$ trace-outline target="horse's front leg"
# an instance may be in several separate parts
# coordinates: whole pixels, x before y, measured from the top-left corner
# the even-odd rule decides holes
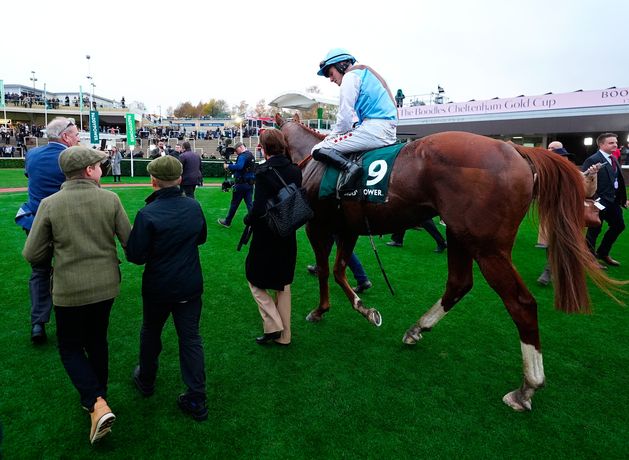
[[[357,235],[345,235],[336,237],[337,249],[337,254],[334,267],[334,273],[335,281],[339,284],[350,301],[353,308],[364,316],[371,323],[378,327],[382,324],[382,318],[378,310],[374,308],[366,308],[358,294],[351,288],[346,276],[346,269],[356,243]]]
[[[315,256],[319,286],[319,304],[317,308],[313,310],[307,315],[306,320],[312,322],[320,322],[323,316],[330,309],[328,277],[329,279],[329,256],[333,242],[332,235],[323,231],[310,223],[306,227],[307,234],[314,252]]]

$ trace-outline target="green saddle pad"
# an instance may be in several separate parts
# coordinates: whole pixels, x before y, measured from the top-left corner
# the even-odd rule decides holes
[[[365,152],[360,158],[362,162],[363,174],[356,190],[344,192],[339,198],[354,200],[364,200],[369,202],[382,203],[386,202],[389,184],[390,176],[395,160],[399,152],[406,144],[404,143],[396,143],[396,144]],[[319,199],[338,197],[336,189],[340,173],[339,169],[329,166],[327,166],[319,188]]]

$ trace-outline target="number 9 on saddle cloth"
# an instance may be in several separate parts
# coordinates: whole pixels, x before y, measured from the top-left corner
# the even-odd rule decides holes
[[[391,172],[399,151],[407,144],[400,143],[365,152],[364,154],[356,153],[348,159],[342,158],[348,162],[356,162],[361,169],[361,175],[351,188],[343,187],[346,183],[341,176],[347,172],[341,168],[327,166],[320,184],[319,199],[333,197],[359,201],[363,200],[378,203],[386,203]]]

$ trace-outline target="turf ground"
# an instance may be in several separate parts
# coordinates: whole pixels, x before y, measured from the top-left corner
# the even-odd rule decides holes
[[[201,249],[206,286],[201,326],[205,347],[209,419],[199,424],[181,413],[174,400],[183,387],[178,366],[176,334],[170,321],[165,328],[156,395],[143,399],[132,386],[131,373],[137,361],[141,315],[140,285],[142,268],[122,262],[123,288],[113,307],[110,325],[110,404],[118,418],[111,434],[94,448],[88,443],[89,417],[80,407],[78,397],[62,367],[57,353],[54,321],[48,326],[49,342],[36,348],[29,341],[28,265],[19,255],[26,237],[12,221],[18,206],[26,199],[26,192],[0,194],[0,237],[4,249],[0,264],[0,422],[4,430],[0,450],[5,458],[257,458],[334,458],[628,458],[629,402],[626,389],[629,382],[629,311],[592,289],[593,315],[563,315],[552,308],[552,287],[540,287],[535,281],[545,263],[544,251],[534,248],[537,224],[530,218],[522,224],[514,253],[515,265],[538,301],[547,385],[535,395],[531,413],[516,413],[501,402],[502,395],[520,385],[522,376],[520,347],[516,329],[500,301],[475,268],[475,288],[414,348],[401,344],[402,333],[441,296],[446,274],[446,254],[433,254],[434,242],[424,231],[408,231],[403,249],[385,246],[388,236],[374,240],[397,294],[389,294],[367,239],[360,238],[356,251],[375,285],[362,296],[368,306],[378,307],[383,316],[383,327],[375,328],[354,312],[338,287],[331,287],[332,309],[320,324],[305,323],[304,317],[317,303],[316,279],[307,274],[304,266],[314,260],[303,229],[299,233],[299,252],[293,291],[293,344],[289,347],[257,346],[252,339],[261,332],[261,321],[244,279],[244,253],[234,250],[242,229],[243,206],[229,230],[214,223],[227,212],[230,196],[214,187],[202,187],[197,193],[209,223],[208,242]],[[629,280],[629,232],[622,234],[611,255],[626,263],[609,271],[615,277]],[[149,188],[116,188],[131,219],[142,205]],[[0,188],[26,185],[20,170],[0,170]]]

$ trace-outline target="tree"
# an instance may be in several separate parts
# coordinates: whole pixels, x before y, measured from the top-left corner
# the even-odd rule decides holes
[[[208,116],[214,118],[224,118],[228,117],[228,108],[227,103],[223,100],[210,99],[207,103],[204,104],[200,115]]]
[[[254,110],[254,116],[261,118],[262,117],[271,117],[273,114],[270,107],[266,105],[265,99],[261,99],[256,105],[255,109]]]
[[[175,117],[180,118],[189,118],[194,116],[195,109],[189,101],[179,104],[175,109],[173,113]]]

